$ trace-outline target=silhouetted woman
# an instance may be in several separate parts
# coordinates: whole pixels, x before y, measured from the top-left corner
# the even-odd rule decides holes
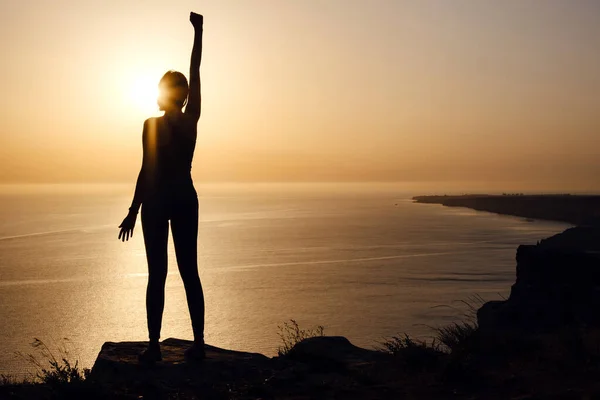
[[[143,127],[143,162],[137,181],[134,197],[128,214],[120,226],[119,239],[126,241],[132,236],[138,212],[142,205],[142,224],[149,274],[146,296],[147,319],[149,334],[149,347],[139,356],[140,362],[150,363],[162,360],[159,342],[164,304],[164,293],[167,274],[167,241],[170,221],[177,262],[186,293],[194,336],[194,345],[184,353],[188,359],[200,359],[204,357],[204,298],[197,265],[198,200],[191,176],[191,167],[197,134],[197,124],[201,112],[200,78],[199,72],[202,48],[203,16],[191,12],[190,19],[195,31],[191,60],[189,85],[184,75],[179,72],[168,71],[159,82],[158,107],[165,112],[163,116],[146,120]],[[182,109],[188,101],[184,112]]]

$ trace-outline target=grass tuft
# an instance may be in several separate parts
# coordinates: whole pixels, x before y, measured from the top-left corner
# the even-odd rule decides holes
[[[0,386],[6,386],[25,385],[32,384],[31,380],[25,377],[26,378],[16,378],[15,376],[8,374],[0,374]]]
[[[72,355],[71,345],[68,339],[63,339],[63,343],[53,352],[41,339],[35,338],[31,345],[34,351],[26,355],[20,353],[16,353],[22,358],[31,364],[36,369],[32,382],[43,383],[52,386],[57,386],[72,383],[83,383],[91,371],[86,368],[80,368],[78,360],[71,361]]]
[[[324,327],[320,325],[311,329],[301,329],[296,320],[290,318],[289,322],[285,322],[281,325],[278,326],[278,335],[282,341],[282,345],[278,347],[278,356],[286,356],[296,344],[307,338],[324,336]]]
[[[447,326],[436,328],[437,335],[436,336],[438,342],[440,343],[452,352],[460,349],[464,349],[470,346],[474,338],[477,331],[477,323],[470,321],[465,321],[461,322],[455,322]]]
[[[431,344],[430,344],[423,340],[414,339],[409,336],[406,332],[403,336],[394,336],[380,343],[378,350],[394,355],[398,354],[409,349],[424,349],[428,348],[437,349],[439,346],[435,339]]]
[[[440,359],[445,355],[440,346],[439,342],[435,338],[430,342],[423,340],[414,339],[404,333],[402,336],[396,336],[379,343],[377,350],[393,355],[399,363],[405,367],[408,371],[415,372],[419,372],[430,369],[438,364]]]

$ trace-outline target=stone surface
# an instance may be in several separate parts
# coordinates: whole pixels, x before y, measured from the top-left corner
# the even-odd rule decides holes
[[[295,360],[301,360],[311,362],[319,361],[320,362],[327,362],[345,366],[353,366],[381,360],[384,355],[380,352],[366,349],[355,346],[345,337],[337,336],[333,337],[315,337],[306,339],[296,345],[290,352],[289,357]]]
[[[344,393],[343,398],[381,398],[381,393],[393,392],[398,374],[390,374],[387,363],[392,357],[376,351],[356,347],[343,337],[317,337],[306,339],[295,346],[287,357],[270,358],[260,354],[228,350],[206,345],[206,359],[200,362],[189,363],[184,360],[183,353],[193,342],[176,339],[167,339],[160,344],[164,360],[152,366],[138,365],[137,356],[147,345],[143,342],[108,342],[104,344],[93,367],[90,377],[94,382],[108,386],[112,392],[126,395],[134,393],[147,397],[165,398],[175,393],[178,397],[189,398],[334,398]]]
[[[121,380],[131,381],[152,379],[156,378],[165,379],[174,384],[181,384],[192,378],[201,375],[202,379],[223,380],[256,379],[262,377],[262,373],[270,368],[271,359],[261,354],[227,350],[208,345],[206,347],[206,359],[201,362],[195,362],[189,363],[184,360],[184,351],[191,346],[193,342],[185,340],[169,338],[161,342],[163,361],[159,362],[152,366],[139,365],[137,357],[148,345],[144,342],[107,342],[103,346],[92,369],[91,375],[95,380],[115,382]]]

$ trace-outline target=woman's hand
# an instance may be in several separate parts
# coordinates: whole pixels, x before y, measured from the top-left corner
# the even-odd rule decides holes
[[[119,225],[120,230],[119,234],[118,239],[122,240],[123,242],[128,240],[129,238],[133,236],[133,232],[135,225],[137,217],[137,212],[130,211],[128,215],[124,219],[120,226]]]
[[[190,14],[190,21],[196,30],[197,29],[202,29],[203,23],[203,16],[199,14],[192,12]]]

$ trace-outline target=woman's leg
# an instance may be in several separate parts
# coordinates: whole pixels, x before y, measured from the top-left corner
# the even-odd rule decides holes
[[[195,342],[199,344],[203,343],[204,337],[205,308],[203,292],[198,273],[197,252],[198,220],[198,200],[195,195],[185,202],[179,202],[172,211],[171,222],[171,227],[178,266],[185,288],[194,335]]]
[[[150,343],[157,344],[159,340],[164,306],[164,293],[168,267],[167,262],[168,218],[166,212],[158,207],[154,208],[143,205],[142,210],[142,226],[146,251],[148,266],[148,282],[146,296],[147,319]]]

